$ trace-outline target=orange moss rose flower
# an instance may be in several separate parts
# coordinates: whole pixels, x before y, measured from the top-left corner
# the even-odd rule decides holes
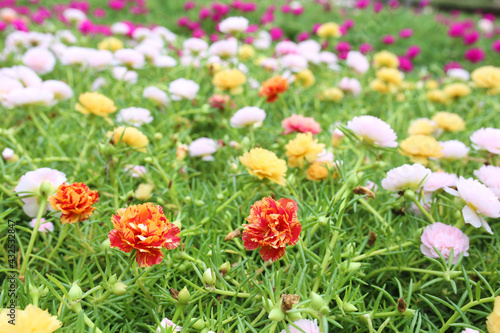
[[[111,231],[108,235],[111,242],[111,247],[118,248],[122,251],[128,253],[135,249],[137,249],[136,260],[140,267],[149,267],[161,263],[164,256],[161,250],[162,246],[170,251],[180,245],[179,229],[168,220],[164,214],[161,206],[150,203],[145,204],[135,205],[119,209],[116,215],[113,215],[111,219],[115,229]]]
[[[76,183],[69,185],[65,183],[58,187],[56,193],[48,198],[51,205],[54,210],[61,211],[62,214],[60,219],[63,224],[79,222],[89,219],[95,209],[92,205],[99,201],[99,196],[97,191],[91,190],[83,183]]]
[[[270,102],[275,102],[278,98],[278,94],[286,92],[288,88],[288,81],[284,78],[280,76],[275,76],[262,83],[262,84],[259,90],[259,96],[263,97],[264,95],[267,99],[267,102],[272,103]]]
[[[244,225],[245,229],[242,238],[244,245],[247,250],[253,250],[261,248],[259,253],[264,260],[268,260],[275,261],[281,258],[285,253],[287,245],[294,245],[298,242],[301,229],[301,225],[297,217],[298,206],[294,200],[282,198],[278,201],[268,197],[254,203],[251,208],[249,217],[247,217],[248,224]]]

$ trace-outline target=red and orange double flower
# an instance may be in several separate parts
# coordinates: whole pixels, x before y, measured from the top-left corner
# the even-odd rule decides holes
[[[83,183],[68,184],[64,183],[58,187],[56,193],[48,198],[51,205],[54,210],[61,211],[62,214],[60,219],[63,224],[79,222],[86,220],[90,217],[95,209],[92,205],[99,201],[99,196],[97,191],[91,190]]]
[[[253,250],[261,248],[259,253],[264,260],[268,260],[275,261],[281,258],[285,253],[287,245],[294,245],[298,242],[301,229],[301,225],[297,218],[298,206],[294,200],[282,198],[278,201],[268,197],[254,203],[251,208],[249,217],[247,218],[248,224],[244,225],[245,229],[242,238],[245,248],[249,250]]]
[[[278,95],[283,93],[287,91],[289,86],[288,85],[288,80],[278,75],[263,82],[258,92],[259,96],[268,98],[265,100],[270,103],[274,102],[278,99]]]
[[[113,215],[111,219],[115,229],[111,231],[108,235],[111,242],[111,247],[118,248],[122,251],[128,253],[135,249],[137,250],[136,256],[136,260],[140,267],[149,267],[162,262],[164,255],[161,249],[164,248],[171,250],[179,246],[180,242],[180,230],[168,220],[164,214],[161,206],[150,203],[135,205],[119,209],[116,215]]]

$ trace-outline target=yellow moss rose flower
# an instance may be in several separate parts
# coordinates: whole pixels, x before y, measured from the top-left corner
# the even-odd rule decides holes
[[[490,89],[490,94],[496,94],[500,93],[500,67],[488,66],[485,66],[478,68],[471,73],[471,77],[473,81],[477,87]]]
[[[454,132],[461,131],[465,129],[465,121],[458,114],[442,111],[435,114],[431,119],[436,123],[438,127],[446,131]]]
[[[228,90],[232,94],[240,94],[243,90],[242,85],[247,81],[245,74],[240,71],[236,69],[230,70],[223,70],[216,73],[213,78],[213,83],[218,90]]]
[[[288,163],[290,167],[303,167],[304,163],[304,159],[311,163],[317,159],[318,154],[322,152],[325,146],[325,145],[317,142],[313,137],[312,133],[308,132],[309,133],[301,133],[297,134],[295,138],[289,141],[285,147],[287,150],[286,154],[288,158]]]
[[[112,52],[114,52],[123,48],[124,46],[123,42],[119,39],[115,37],[108,37],[104,39],[98,44],[98,49],[103,50],[108,50]]]
[[[325,90],[320,94],[320,100],[327,101],[332,101],[337,102],[343,99],[344,95],[343,91],[340,89],[336,87],[332,87]]]
[[[79,103],[76,103],[75,108],[78,111],[84,114],[92,114],[103,117],[108,117],[110,113],[114,113],[117,109],[112,100],[105,96],[99,93],[95,92],[87,92],[80,95],[79,98]]]
[[[426,93],[426,96],[429,101],[438,103],[445,104],[449,103],[449,97],[444,91],[435,89],[437,90],[431,90]]]
[[[390,84],[388,84],[383,81],[379,79],[374,79],[370,84],[370,88],[375,91],[383,94],[396,91],[396,87]]]
[[[57,318],[56,316],[52,316],[49,312],[41,309],[34,305],[30,304],[23,310],[16,310],[15,325],[12,325],[7,322],[12,319],[7,315],[10,313],[10,309],[5,309],[0,312],[0,332],[5,333],[50,333],[54,332],[60,328],[62,324]]]
[[[439,88],[439,83],[435,80],[430,80],[426,81],[425,85],[428,90],[434,90]]]
[[[239,158],[240,162],[246,167],[249,174],[256,176],[260,179],[266,178],[280,185],[285,185],[285,175],[287,170],[286,161],[278,158],[274,152],[261,148],[254,148]]]
[[[443,89],[444,93],[448,95],[451,98],[457,98],[469,95],[471,92],[471,90],[469,86],[463,83],[452,83],[454,84],[450,84]]]
[[[337,24],[333,22],[329,22],[323,24],[318,28],[317,33],[318,36],[325,39],[328,38],[335,37],[340,37],[340,26]]]
[[[238,53],[239,57],[241,60],[245,60],[254,57],[255,53],[255,51],[253,47],[251,45],[247,44],[244,44],[239,48]]]
[[[410,136],[417,135],[425,135],[429,136],[430,135],[438,129],[438,125],[434,121],[427,118],[421,118],[414,120],[410,125],[409,130],[408,128],[408,133]]]
[[[141,201],[146,201],[152,197],[152,192],[155,186],[153,184],[141,183],[135,191],[135,198]]]
[[[145,135],[135,127],[122,127],[120,126],[109,132],[106,135],[108,138],[111,137],[112,142],[116,145],[120,143],[124,143],[133,148],[137,150],[142,152],[146,152],[146,146],[148,145],[149,141],[146,135]]]
[[[495,298],[494,308],[492,312],[487,318],[486,325],[487,325],[487,329],[489,333],[500,333],[500,295]]]
[[[382,68],[378,70],[377,70],[376,74],[377,78],[383,81],[383,82],[392,84],[397,86],[401,84],[403,80],[403,75],[398,69],[394,68]]]
[[[373,58],[374,66],[377,67],[381,67],[396,68],[399,66],[399,62],[398,57],[394,54],[385,50],[382,51],[377,53],[375,53]]]
[[[309,69],[304,69],[295,75],[296,82],[300,84],[302,87],[307,88],[311,86],[315,83],[315,77],[311,70]]]
[[[311,164],[310,165],[306,172],[306,178],[309,180],[318,181],[326,179],[334,169],[336,165],[332,162],[315,162]],[[335,174],[333,174],[332,177],[335,177]]]
[[[436,139],[430,136],[422,135],[413,135],[404,140],[400,143],[401,153],[406,156],[408,156],[412,162],[419,163],[426,166],[428,162],[428,158],[438,158],[443,156],[442,150],[443,148]]]

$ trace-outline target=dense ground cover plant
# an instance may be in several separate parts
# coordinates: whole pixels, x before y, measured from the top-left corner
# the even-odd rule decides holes
[[[108,1],[77,1],[53,4],[0,0],[1,58],[0,78],[1,128],[0,234],[1,254],[0,332],[368,332],[500,332],[499,244],[500,192],[500,132],[499,107],[500,81],[498,24],[492,14],[438,13],[423,0],[414,8],[404,8],[397,2],[354,1],[350,7],[339,7],[325,1],[308,2]],[[18,311],[8,309],[15,299]]]

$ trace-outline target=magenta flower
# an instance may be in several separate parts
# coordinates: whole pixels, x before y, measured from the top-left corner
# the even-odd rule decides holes
[[[382,11],[383,7],[383,3],[378,1],[374,3],[373,10],[376,13],[380,13],[378,12]]]
[[[470,62],[474,63],[478,63],[484,60],[485,56],[486,55],[484,50],[482,48],[476,47],[478,48],[471,48],[466,51],[464,55],[464,58]]]
[[[201,29],[194,29],[192,33],[192,37],[197,38],[201,38],[206,35],[206,34],[204,30],[200,28]]]
[[[465,32],[465,28],[463,24],[464,23],[458,22],[457,23],[453,23],[450,27],[448,31],[448,35],[453,38],[463,37],[461,36],[463,36]]]
[[[452,61],[453,62],[449,62],[443,67],[443,71],[445,72],[448,72],[448,70],[453,69],[461,69],[462,67],[460,63]]]
[[[184,5],[183,7],[185,11],[188,11],[195,8],[196,7],[196,3],[193,1],[187,1]]]
[[[204,20],[210,16],[211,14],[210,9],[209,9],[205,7],[201,7],[199,12],[199,16],[198,16],[200,20]]]
[[[190,22],[189,18],[187,17],[180,17],[177,22],[177,25],[181,27],[186,27]]]
[[[269,32],[273,41],[275,41],[279,40],[284,37],[284,33],[282,29],[278,27],[274,27],[270,29]]]
[[[281,11],[284,13],[289,13],[291,12],[291,8],[289,4],[285,4],[281,7]]]
[[[253,33],[257,31],[258,31],[259,27],[257,24],[250,24],[246,30],[246,33]]]
[[[494,52],[499,53],[500,53],[500,40],[497,40],[493,42],[491,47]]]
[[[394,36],[390,35],[385,35],[384,37],[383,35],[382,41],[383,43],[388,45],[393,44],[396,42],[396,38]]]
[[[421,51],[420,47],[416,45],[412,45],[407,49],[406,56],[407,57],[410,59],[412,59],[419,55]]]
[[[404,72],[411,72],[413,69],[413,64],[410,58],[403,56],[398,56],[399,62],[399,69]]]
[[[318,30],[321,26],[323,24],[319,23],[314,23],[312,27],[312,33],[315,34],[316,34]]]
[[[370,3],[370,0],[357,0],[356,5],[355,3],[355,7],[359,9],[363,9],[368,7]]]
[[[111,0],[108,2],[108,6],[113,10],[122,10],[126,5],[125,1],[121,0]]]
[[[389,0],[388,2],[389,6],[393,9],[395,9],[399,8],[400,4],[399,1],[395,0]]]
[[[260,19],[261,24],[266,24],[274,22],[274,16],[273,12],[266,11],[262,16]]]
[[[101,18],[106,17],[106,13],[107,14],[105,9],[101,8],[95,8],[93,11],[93,15],[96,17]]]
[[[360,45],[359,50],[361,53],[365,55],[370,52],[372,52],[376,49],[370,44],[368,43],[364,43]]]
[[[413,34],[413,30],[408,28],[409,29],[402,29],[399,34],[400,38],[408,38],[412,36]]]
[[[477,31],[473,30],[473,31],[468,32],[463,35],[463,41],[465,45],[471,45],[475,43],[479,40],[480,36],[480,33]]]
[[[297,42],[301,42],[306,40],[310,38],[310,36],[309,32],[305,31],[300,33],[297,35]],[[500,47],[500,42],[499,45]]]
[[[430,258],[439,258],[437,251],[439,251],[446,260],[451,256],[451,249],[453,249],[453,264],[455,264],[462,253],[465,256],[469,256],[468,250],[469,248],[469,239],[467,235],[463,233],[460,229],[439,222],[437,222],[430,225],[425,228],[421,237],[422,244],[421,245],[421,253]]]

